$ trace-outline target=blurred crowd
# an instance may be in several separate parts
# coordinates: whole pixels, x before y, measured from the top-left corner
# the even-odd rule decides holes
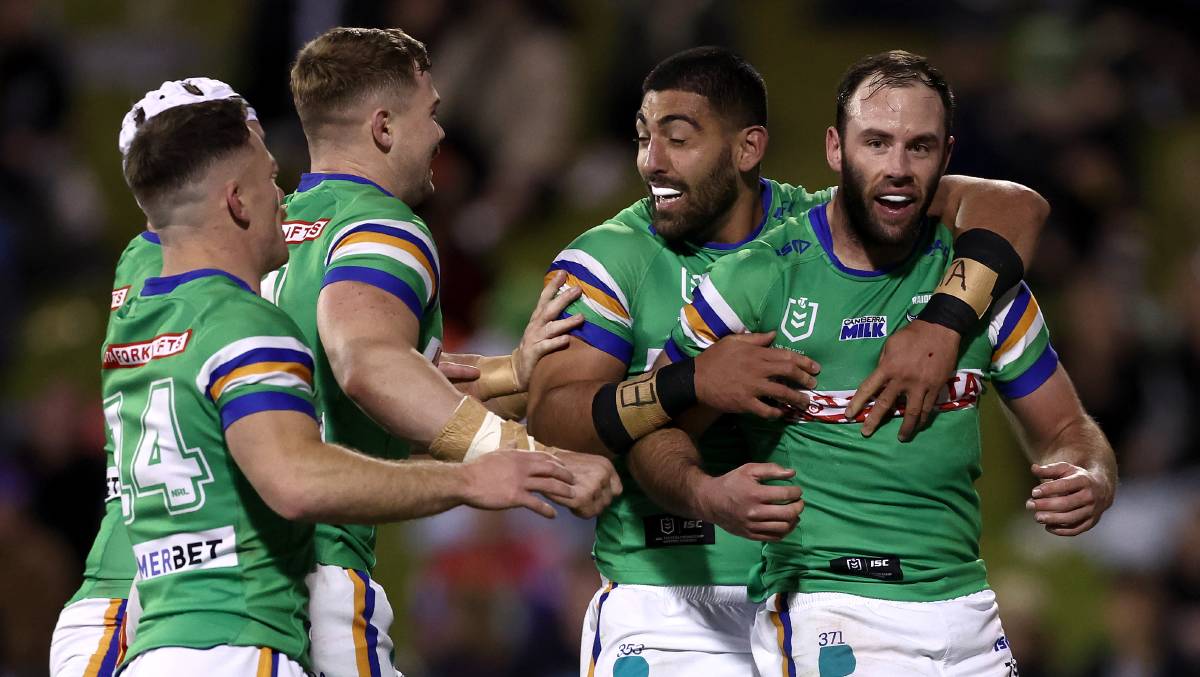
[[[447,137],[435,162],[436,196],[418,209],[437,235],[443,267],[447,350],[491,352],[509,351],[532,307],[541,274],[558,247],[640,196],[631,137],[642,77],[657,60],[691,45],[724,44],[740,50],[764,72],[771,93],[773,145],[767,175],[817,188],[833,183],[817,143],[833,114],[832,92],[842,68],[864,54],[899,47],[925,53],[946,72],[959,101],[952,172],[1022,181],[1044,194],[1055,210],[1028,278],[1051,323],[1053,340],[1085,403],[1115,445],[1123,478],[1116,504],[1093,533],[1069,541],[1048,536],[1019,508],[1032,481],[1011,439],[985,440],[985,554],[1022,676],[1155,677],[1200,674],[1200,391],[1200,220],[1191,202],[1200,184],[1200,26],[1192,18],[1198,3],[971,0],[928,4],[883,0],[745,3],[717,0],[566,2],[551,0],[281,0],[137,3],[0,0],[0,368],[4,374],[0,416],[0,676],[44,674],[50,633],[62,602],[73,592],[102,509],[103,443],[96,363],[115,257],[142,222],[121,181],[115,133],[129,103],[165,79],[205,74],[227,80],[256,107],[287,183],[307,168],[304,141],[290,104],[285,74],[301,44],[333,25],[399,26],[429,45]],[[399,661],[409,675],[571,675],[577,671],[580,620],[599,579],[589,557],[591,525],[564,514],[552,522],[520,513],[488,514],[463,510],[382,532],[378,575],[395,597]]]

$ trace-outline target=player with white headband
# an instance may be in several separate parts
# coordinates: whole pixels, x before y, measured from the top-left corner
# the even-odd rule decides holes
[[[127,642],[127,614],[131,584],[136,570],[130,542],[122,524],[121,489],[116,467],[111,436],[106,436],[106,480],[105,513],[86,561],[82,584],[60,613],[50,648],[50,674],[54,677],[111,677],[121,663]],[[211,78],[194,77],[164,82],[160,87],[145,94],[124,117],[119,134],[118,147],[124,160],[140,126],[164,111],[179,106],[224,99],[243,99],[229,84]],[[162,265],[161,245],[157,235],[147,228],[132,239],[119,258],[112,292],[111,311],[117,310],[129,299],[139,294],[146,278],[160,275]],[[254,109],[246,105],[248,127],[261,137],[265,136]]]

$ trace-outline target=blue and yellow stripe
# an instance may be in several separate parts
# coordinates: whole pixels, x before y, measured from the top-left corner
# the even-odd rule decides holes
[[[431,282],[428,297],[435,298],[440,287],[440,273],[435,255],[428,242],[421,236],[403,227],[372,222],[357,225],[340,234],[331,247],[326,262],[327,266],[343,255],[354,253],[352,247],[357,244],[376,245],[395,248],[411,257],[422,269]]]
[[[255,677],[277,677],[278,673],[280,654],[275,650],[265,647],[260,648],[259,658],[256,670]]]
[[[292,375],[301,380],[311,388],[313,381],[312,374],[314,363],[311,355],[298,350],[276,347],[261,347],[248,350],[226,361],[211,371],[205,393],[213,402],[217,401],[231,381],[247,376],[276,373]]]
[[[111,677],[124,658],[125,650],[125,627],[127,599],[112,598],[104,615],[104,630],[96,650],[83,673],[83,677]]]
[[[375,609],[375,590],[371,587],[369,575],[365,571],[352,569],[345,569],[354,587],[354,618],[352,628],[352,634],[356,657],[356,664],[359,677],[381,677],[381,669],[378,657],[378,630],[371,622]]]
[[[781,673],[783,677],[796,677],[797,671],[794,659],[791,654],[792,632],[792,627],[787,605],[787,593],[777,593],[776,598],[776,608],[769,613],[771,622],[776,629],[777,641],[780,648],[782,658],[781,663]]]
[[[579,287],[582,291],[585,298],[604,310],[609,312],[623,323],[632,322],[629,310],[623,305],[618,294],[583,265],[577,262],[558,258],[551,266],[545,277],[547,282],[556,270],[563,270],[567,275],[566,285]]]
[[[616,582],[609,582],[598,600],[597,605],[596,630],[592,648],[587,677],[594,677],[596,665],[600,655],[602,647],[600,635],[601,631],[601,616],[604,604],[613,589],[617,587]]]

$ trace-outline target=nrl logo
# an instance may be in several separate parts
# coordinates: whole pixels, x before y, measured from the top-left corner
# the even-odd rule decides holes
[[[681,291],[682,297],[685,303],[692,303],[692,293],[694,290],[704,278],[704,274],[690,274],[686,268],[681,267]]]
[[[807,297],[789,299],[780,327],[782,334],[794,343],[808,338],[813,332],[816,318],[819,307],[819,303],[809,301]]]

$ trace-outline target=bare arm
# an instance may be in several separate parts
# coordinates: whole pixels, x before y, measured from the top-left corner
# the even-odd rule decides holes
[[[957,234],[977,227],[994,231],[1010,243],[1028,268],[1036,252],[1037,243],[1050,212],[1048,201],[1035,191],[1018,183],[957,175],[947,175],[942,178],[929,209],[930,214],[940,217],[942,222],[955,228]]]
[[[1101,515],[1113,502],[1117,481],[1117,469],[1114,453],[1104,434],[1084,410],[1068,375],[1060,364],[1055,373],[1039,388],[1025,397],[1005,402],[1018,425],[1027,455],[1033,463],[1032,472],[1042,481],[1032,492],[1026,507],[1035,512],[1035,517],[1051,534],[1071,536],[1087,531],[1098,522]]]
[[[318,330],[336,380],[346,394],[376,422],[395,436],[428,446],[446,425],[463,396],[416,347],[419,334],[419,321],[400,299],[374,286],[352,281],[340,281],[325,287],[318,298],[317,317]]]
[[[774,333],[725,336],[697,358],[694,380],[696,398],[700,403],[725,413],[749,413],[766,418],[777,418],[785,412],[779,403],[801,410],[808,405],[807,395],[796,388],[814,388],[819,366],[809,358],[789,350],[768,348]],[[572,337],[569,349],[544,357],[535,369],[530,391],[530,424],[536,435],[558,445],[603,454],[610,453],[596,431],[591,415],[593,399],[602,386],[623,380],[627,366],[604,352]],[[669,361],[661,355],[656,369]],[[766,404],[761,398],[771,398],[777,405]],[[789,381],[795,388],[776,381]]]
[[[898,436],[901,441],[908,441],[928,423],[938,392],[951,376],[957,361],[962,336],[949,328],[922,320],[915,320],[894,333],[886,342],[877,367],[863,382],[847,408],[847,416],[853,418],[866,409],[870,400],[875,399],[862,426],[863,436],[869,436],[886,421],[897,402],[905,401],[905,416]],[[1009,242],[1020,256],[1026,268],[1033,260],[1037,242],[1050,210],[1048,203],[1035,191],[1016,183],[955,175],[943,176],[928,211],[956,229],[956,235],[976,227],[991,230]]]
[[[766,480],[789,480],[795,476],[794,470],[767,463],[747,463],[719,477],[710,476],[704,469],[695,440],[717,417],[716,413],[698,406],[680,419],[680,427],[663,428],[640,439],[630,452],[628,463],[631,474],[651,499],[668,512],[711,522],[736,535],[759,541],[777,541],[795,528],[803,506],[801,487],[794,485],[763,485]]]
[[[495,452],[466,465],[426,461],[387,462],[321,441],[315,421],[304,414],[288,411],[268,411],[250,415],[233,423],[225,432],[227,444],[236,463],[269,507],[285,518],[299,521],[337,523],[375,523],[409,519],[435,514],[463,504],[486,509],[500,509],[523,506],[552,519],[555,510],[532,494],[536,491],[552,497],[571,497],[572,474],[550,455],[509,451]]]
[[[557,446],[612,457],[610,453],[597,434],[592,419],[592,402],[598,390],[606,384],[620,381],[626,376],[627,366],[619,360],[575,337],[571,337],[567,348],[544,357],[534,369],[529,392],[528,419],[530,430],[540,441]]]

